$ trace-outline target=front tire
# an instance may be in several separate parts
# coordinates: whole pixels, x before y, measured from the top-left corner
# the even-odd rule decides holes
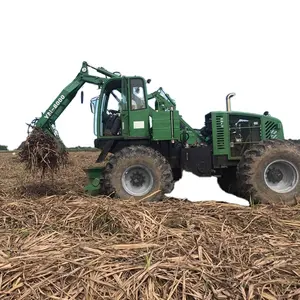
[[[131,146],[122,149],[111,157],[104,171],[104,187],[107,193],[116,197],[117,198],[127,199],[132,197],[137,200],[145,198],[150,201],[153,201],[162,199],[164,195],[170,193],[174,188],[174,183],[172,170],[167,160],[158,152],[151,148],[143,146]]]
[[[237,174],[240,193],[239,196],[254,203],[270,204],[271,203],[282,203],[288,205],[295,204],[300,194],[300,150],[293,142],[284,140],[268,140],[259,143],[245,152],[238,166]]]

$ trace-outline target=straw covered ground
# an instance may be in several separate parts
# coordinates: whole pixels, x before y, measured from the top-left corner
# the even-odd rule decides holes
[[[85,174],[81,169],[89,166],[97,158],[97,153],[70,153],[71,164],[41,185],[37,179],[29,177],[16,157],[9,153],[0,155],[0,299],[223,299],[300,299],[300,206],[289,207],[275,206],[244,207],[212,202],[193,203],[176,199],[166,199],[157,203],[126,201],[106,198],[88,197],[81,192],[85,181]]]

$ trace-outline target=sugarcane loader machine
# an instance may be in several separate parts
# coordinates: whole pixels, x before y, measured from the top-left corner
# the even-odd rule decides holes
[[[224,191],[243,198],[254,203],[281,202],[293,204],[300,192],[300,153],[298,147],[291,141],[285,140],[282,122],[266,113],[260,114],[231,111],[231,98],[235,93],[226,96],[226,111],[209,112],[204,118],[204,126],[199,129],[192,128],[182,117],[177,109],[175,100],[160,88],[153,93],[147,94],[147,83],[151,82],[139,76],[123,76],[117,72],[112,73],[101,67],[97,68],[90,66],[87,62],[83,62],[80,71],[74,80],[64,88],[47,110],[35,122],[35,126],[39,127],[50,134],[55,135],[55,122],[85,83],[93,84],[99,87],[100,93],[90,101],[91,110],[94,116],[95,147],[102,150],[94,166],[86,170],[88,179],[85,190],[94,195],[108,194],[115,197],[125,199],[132,197],[140,199],[158,200],[173,190],[175,182],[181,179],[183,171],[191,172],[200,177],[216,176],[220,186]],[[105,76],[99,77],[88,73],[90,67]],[[81,102],[83,102],[83,92],[81,92]]]

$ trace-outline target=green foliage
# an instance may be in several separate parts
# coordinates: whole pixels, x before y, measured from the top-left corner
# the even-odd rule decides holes
[[[85,147],[78,146],[74,147],[67,147],[67,151],[69,152],[73,152],[80,151],[78,152],[85,151],[99,151],[99,149],[91,147]]]
[[[8,150],[8,146],[2,145],[0,145],[0,150],[8,151],[6,150]]]

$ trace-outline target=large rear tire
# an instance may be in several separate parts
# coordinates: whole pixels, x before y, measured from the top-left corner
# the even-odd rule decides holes
[[[106,193],[110,194],[117,198],[127,199],[132,197],[135,199],[146,199],[150,201],[161,200],[165,194],[171,193],[174,188],[174,181],[171,167],[167,160],[158,152],[151,148],[143,146],[130,146],[123,149],[113,155],[108,162],[104,172],[104,186]]]
[[[297,198],[300,194],[300,150],[293,142],[285,140],[268,140],[263,141],[246,151],[238,165],[237,172],[239,191],[239,196],[256,204],[260,203],[264,204],[279,203],[290,205],[297,203]]]

